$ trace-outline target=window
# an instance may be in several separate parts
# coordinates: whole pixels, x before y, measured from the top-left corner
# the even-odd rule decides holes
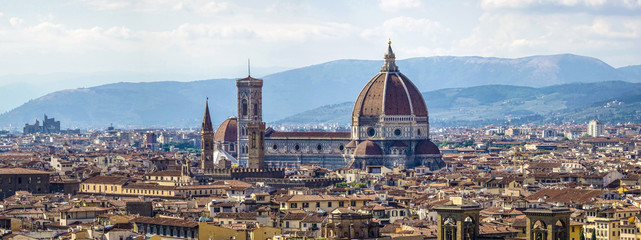
[[[320,202],[316,202],[316,207],[320,207]]]
[[[367,129],[367,132],[368,136],[373,137],[375,135],[376,131],[372,128],[371,127]]]
[[[344,207],[344,202],[342,201],[339,202],[339,207]]]
[[[351,205],[352,207],[356,206],[356,201],[351,201]]]
[[[247,115],[247,101],[248,100],[244,99],[242,101],[242,115],[245,116]]]
[[[395,128],[394,133],[396,136],[400,136],[401,134],[401,130],[400,129],[396,129]]]
[[[300,147],[297,143],[294,147],[295,150],[298,151],[300,150]]]
[[[258,104],[254,103],[253,106],[253,111],[255,116],[259,115],[258,114]]]
[[[322,146],[323,145],[319,144],[318,143],[317,148],[318,151],[322,151]]]
[[[309,203],[302,203],[302,207],[304,208],[308,208],[309,207]]]
[[[330,202],[332,201],[328,202],[328,207],[332,207],[332,202]]]
[[[290,206],[290,208],[297,208],[297,203],[291,203]]]

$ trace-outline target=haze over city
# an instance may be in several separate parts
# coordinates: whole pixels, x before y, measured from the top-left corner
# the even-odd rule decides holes
[[[57,239],[66,240],[343,240],[641,240],[641,13],[641,0],[518,0],[442,1],[399,0],[358,1],[268,1],[72,0],[68,1],[6,1],[0,4],[0,183],[0,239],[17,240]]]
[[[472,1],[420,1],[416,0],[348,1],[317,2],[312,1],[126,1],[79,0],[75,1],[5,1],[0,8],[0,55],[0,87],[6,89],[0,98],[0,112],[8,111],[29,100],[57,90],[100,85],[105,83],[127,81],[188,81],[217,78],[237,78],[247,74],[246,59],[252,59],[253,76],[262,76],[284,70],[340,59],[380,59],[380,48],[390,37],[400,58],[439,56],[473,56],[514,58],[535,55],[570,53],[598,58],[615,67],[641,64],[641,2],[628,0],[602,1],[508,1],[494,0]]]

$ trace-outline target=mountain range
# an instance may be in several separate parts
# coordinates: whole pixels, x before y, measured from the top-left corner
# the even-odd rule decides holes
[[[577,123],[586,122],[592,119],[599,119],[609,122],[641,122],[641,83],[633,83],[621,81],[607,81],[592,83],[572,83],[539,88],[504,85],[488,85],[465,88],[450,88],[422,93],[429,110],[430,121],[433,126],[473,126],[493,124],[552,123]],[[346,103],[328,105],[302,112],[273,123],[278,124],[336,123],[347,126],[350,122],[354,102],[344,102]]]
[[[463,122],[478,123],[535,118],[543,118],[539,121],[581,120],[580,116],[562,115],[571,113],[578,114],[585,109],[598,107],[625,98],[629,101],[617,106],[623,108],[637,101],[636,91],[641,80],[641,65],[615,68],[598,59],[570,54],[560,54],[512,59],[473,57],[434,57],[406,59],[397,61],[400,71],[411,79],[424,94],[433,123],[450,123]],[[91,87],[57,91],[29,101],[14,109],[0,115],[0,128],[20,128],[26,123],[32,123],[46,114],[62,121],[62,128],[102,128],[112,123],[117,127],[199,127],[204,109],[204,101],[208,96],[213,120],[216,124],[236,113],[236,91],[234,79],[214,79],[188,82],[144,82],[140,83],[122,82]],[[298,122],[312,123],[327,121],[344,123],[351,113],[351,104],[367,81],[378,72],[383,62],[367,60],[339,60],[281,72],[264,76],[263,99],[264,121],[277,123]],[[307,110],[315,114],[317,119],[301,120]],[[547,119],[551,114],[558,114],[558,119]]]

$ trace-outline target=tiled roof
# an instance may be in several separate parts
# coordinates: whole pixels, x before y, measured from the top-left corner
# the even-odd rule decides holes
[[[375,155],[382,155],[382,151],[380,147],[375,143],[373,141],[367,140],[358,144],[354,152],[354,155],[360,156]]]
[[[316,138],[332,138],[349,139],[351,134],[350,132],[273,132],[267,137],[270,138],[301,138],[306,139],[311,138],[315,139]]]
[[[123,187],[123,188],[132,189],[141,189],[160,190],[174,190],[177,188],[174,186],[165,186],[156,184],[148,183],[133,183]]]
[[[165,170],[163,171],[158,171],[146,174],[148,176],[180,176],[182,175],[180,170]]]
[[[597,198],[604,193],[602,190],[592,190],[572,189],[568,188],[566,189],[542,189],[534,193],[526,198],[526,200],[534,200],[543,199],[547,202],[561,202],[570,204],[571,203],[585,203],[594,202],[596,198]]]
[[[239,220],[256,220],[257,218],[257,213],[255,212],[242,212],[236,213],[226,212],[222,212],[224,213],[219,213],[213,218],[218,219],[223,218]]]
[[[218,128],[214,136],[214,140],[217,142],[232,142],[237,140],[237,118],[232,117],[225,120]]]
[[[51,174],[51,172],[37,170],[22,168],[0,168],[0,175],[9,174]]]
[[[173,218],[165,218],[139,217],[134,219],[133,218],[132,222],[137,223],[143,223],[160,225],[171,226],[176,226],[183,227],[194,228],[198,226],[198,223],[193,221]]]
[[[360,93],[354,106],[353,117],[368,116],[379,116],[384,115],[388,116],[397,115],[413,115],[428,117],[427,108],[420,92],[416,87],[406,76],[399,72],[381,72],[372,78],[365,86]]]
[[[109,184],[123,184],[129,181],[128,180],[128,179],[124,177],[108,176],[97,176],[84,180],[83,183],[90,183]]]
[[[70,207],[72,208],[68,208],[60,210],[60,212],[82,212],[101,211],[105,211],[109,210],[109,208],[95,207]]]

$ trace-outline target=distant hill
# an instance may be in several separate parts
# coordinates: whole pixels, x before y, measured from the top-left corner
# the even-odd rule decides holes
[[[414,84],[423,92],[447,88],[461,88],[495,84],[534,87],[540,87],[579,82],[598,82],[616,80],[632,82],[641,82],[641,74],[636,74],[635,67],[626,67],[622,70],[614,68],[599,59],[569,54],[534,56],[514,59],[471,57],[440,57],[414,58],[396,61],[400,71],[411,79]],[[284,118],[308,109],[355,100],[365,83],[378,72],[383,61],[345,60],[338,60],[330,62],[273,74],[265,77],[264,96],[265,109],[271,108],[273,112],[265,113],[266,120],[271,121]]]
[[[234,81],[230,79],[213,80],[189,82],[118,83],[89,88],[58,91],[30,101],[7,113],[0,115],[0,124],[5,126],[11,124],[18,126],[27,122],[32,123],[37,119],[42,119],[42,113],[61,121],[62,128],[91,128],[104,127],[112,123],[117,127],[166,127],[170,126],[185,127],[199,127],[204,111],[205,97],[210,96],[210,107],[215,113],[214,117],[217,122],[221,122],[225,118],[234,113],[235,90]]]
[[[463,88],[450,88],[422,93],[427,104],[432,125],[439,126],[474,125],[496,124],[548,123],[584,122],[597,118],[610,122],[641,122],[641,83],[632,83],[620,81],[610,81],[595,83],[575,83],[538,88],[502,85],[491,85]],[[274,123],[282,124],[331,123],[349,124],[352,111],[353,101],[340,104],[329,105],[310,110],[279,120]]]
[[[487,109],[498,106],[509,108],[512,115],[519,116],[541,112],[540,109],[554,109],[564,106],[571,108],[582,98],[576,95],[576,100],[551,98],[553,100],[523,99],[518,97],[547,89],[542,87],[580,82],[589,83],[616,80],[641,83],[641,66],[631,66],[617,69],[595,58],[566,54],[511,59],[472,57],[437,57],[405,59],[397,61],[400,71],[407,75],[421,91],[426,92],[426,99],[434,118],[441,112],[448,112],[442,119],[450,121],[461,119],[481,120],[493,116]],[[87,88],[58,91],[30,101],[0,116],[0,128],[23,126],[27,122],[32,123],[46,114],[62,121],[62,128],[104,128],[111,123],[118,127],[200,127],[205,98],[209,97],[213,120],[216,125],[229,116],[236,114],[236,87],[232,78],[189,82],[116,83]],[[308,110],[328,105],[337,105],[323,109],[326,113],[300,120],[305,122],[336,121],[341,118],[339,112],[351,112],[350,104],[340,104],[354,101],[365,83],[378,72],[383,61],[353,60],[339,60],[272,74],[264,77],[263,108],[265,121],[274,122]],[[475,115],[470,117],[461,112],[462,107],[470,111],[483,107],[487,107],[486,111],[472,111]],[[506,105],[499,105],[504,99],[524,101]],[[567,92],[561,94],[573,96],[571,84],[556,87],[568,86]],[[494,85],[490,90],[473,88],[486,85]],[[553,94],[540,93],[544,97],[553,97]],[[514,89],[503,85],[523,86]]]

